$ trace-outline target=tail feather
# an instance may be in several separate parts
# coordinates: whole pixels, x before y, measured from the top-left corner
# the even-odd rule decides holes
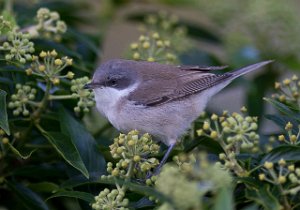
[[[250,65],[247,66],[233,71],[229,73],[235,77],[233,78],[235,78],[248,73],[252,71],[262,67],[274,61],[272,60],[267,60],[269,61],[264,61]]]

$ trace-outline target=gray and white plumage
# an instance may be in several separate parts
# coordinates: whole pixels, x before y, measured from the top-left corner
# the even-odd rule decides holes
[[[143,133],[149,133],[161,141],[168,145],[173,145],[188,128],[193,121],[201,114],[210,98],[230,83],[234,79],[242,75],[266,65],[273,61],[266,61],[258,63],[230,72],[222,74],[216,74],[213,70],[219,70],[226,67],[175,66],[149,62],[115,59],[102,64],[95,72],[92,83],[88,86],[94,90],[97,109],[111,122],[114,127],[123,132],[127,132],[131,130],[136,129]]]

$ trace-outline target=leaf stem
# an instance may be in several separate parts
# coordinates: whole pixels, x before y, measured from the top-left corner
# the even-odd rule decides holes
[[[125,176],[126,178],[125,177],[125,182],[126,182],[130,181],[131,177],[132,176],[134,167],[133,168],[134,164],[134,162],[135,161],[131,160],[128,167],[128,170]],[[125,193],[127,189],[125,185],[123,185],[122,188],[122,189]]]
[[[124,176],[126,176],[126,180],[130,179],[132,175],[133,171],[133,167],[134,163],[132,159],[129,164],[128,170],[126,175]]]
[[[62,100],[69,99],[73,99],[77,98],[77,96],[69,95],[49,95],[48,100]]]
[[[51,85],[50,80],[47,80],[46,83],[46,88],[44,96],[40,103],[39,107],[35,111],[32,116],[33,121],[36,125],[38,123],[38,119],[39,119],[42,113],[43,112],[44,112],[47,106],[48,100],[50,93]]]
[[[233,162],[233,170],[239,177],[243,177],[248,176],[248,172],[242,168],[238,162],[235,157],[231,157],[230,154],[231,151],[227,149],[226,148],[226,144],[222,141],[224,140],[220,139],[218,141],[221,146],[226,154],[227,157],[232,164]]]
[[[288,210],[292,209],[288,201],[287,197],[281,184],[279,184],[279,189],[283,198],[283,201],[284,209]]]

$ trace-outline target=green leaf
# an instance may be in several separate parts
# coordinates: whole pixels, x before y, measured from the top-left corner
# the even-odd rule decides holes
[[[46,182],[35,183],[31,183],[27,186],[32,190],[38,192],[43,192],[52,193],[57,191],[61,188],[56,184],[51,182],[48,182],[44,181]]]
[[[33,153],[34,151],[35,153],[36,149],[32,150],[28,155],[22,155],[12,144],[8,143],[9,148],[13,151],[12,152],[21,158],[25,160],[29,158]]]
[[[232,194],[233,194],[231,189],[227,188],[223,188],[219,190],[217,195],[216,196],[214,203],[213,209],[216,210],[233,210],[234,208],[234,204]]]
[[[48,208],[45,202],[34,192],[28,188],[18,183],[11,182],[7,182],[8,187],[13,191],[20,200],[21,202],[27,209],[32,210],[32,209],[37,210],[48,210]]]
[[[276,115],[271,115],[267,114],[266,116],[265,114],[265,118],[266,118],[272,121],[278,125],[279,127],[284,128],[287,123],[290,122],[294,125],[296,125],[299,123],[294,120],[286,116]],[[295,135],[298,131],[298,128],[295,126],[293,126],[292,131]]]
[[[85,166],[77,149],[70,138],[67,136],[61,133],[55,132],[47,132],[43,130],[43,129],[39,127],[39,129],[41,132],[55,148],[62,157],[72,166],[78,170],[87,178],[89,178],[89,174]]]
[[[106,172],[106,164],[104,159],[99,150],[97,150],[97,145],[95,140],[91,134],[86,130],[84,126],[74,119],[65,109],[61,108],[59,113],[61,125],[61,129],[64,134],[70,137],[72,141],[78,150],[81,157],[86,167],[90,174],[93,173],[100,173],[102,174]]]
[[[200,136],[202,137],[197,137],[187,144],[186,143],[184,151],[186,152],[186,153],[191,151],[196,147],[201,150],[204,150],[210,153],[218,154],[222,152],[223,152],[223,150],[219,143],[207,137]]]
[[[273,105],[277,110],[281,112],[285,115],[289,117],[298,121],[300,121],[300,117],[299,113],[295,110],[294,110],[290,107],[276,100],[268,98],[264,98],[264,100],[265,100]]]
[[[10,135],[10,131],[8,121],[6,105],[6,97],[7,93],[4,91],[0,89],[0,128],[1,128],[9,135]]]
[[[241,183],[241,182],[245,184],[250,187],[255,188],[259,188],[261,186],[261,182],[256,179],[253,177],[236,177],[235,179],[235,183]]]
[[[273,162],[277,162],[282,158],[287,161],[299,161],[300,159],[300,148],[299,146],[285,145],[284,146],[280,146],[275,148],[264,156],[261,160],[260,162],[261,166],[266,161]]]
[[[113,177],[113,178],[98,179],[97,181],[93,181],[89,182],[86,181],[81,179],[79,180],[75,180],[72,178],[63,183],[62,183],[61,187],[66,188],[70,188],[93,184],[93,183],[98,184],[104,184],[115,185],[117,181],[118,185],[126,186],[130,191],[135,192],[142,195],[148,196],[152,196],[159,199],[160,201],[164,202],[164,201],[168,202],[172,202],[170,199],[161,193],[155,190],[154,188],[140,184],[134,183]]]
[[[280,210],[281,208],[281,206],[276,197],[271,193],[269,189],[269,185],[265,185],[267,186],[262,187],[258,190],[253,189],[253,190],[246,189],[246,197],[249,199],[254,201],[259,204],[263,206],[265,210]]]
[[[93,195],[89,193],[77,191],[61,191],[59,192],[58,192],[51,196],[47,198],[47,200],[58,197],[68,197],[80,199],[88,202],[89,203],[93,203],[95,200]]]
[[[63,182],[62,183],[60,186],[65,189],[69,189],[80,186],[89,185],[93,183],[97,183],[97,181],[95,180],[91,180],[83,179],[84,177],[80,176],[82,177],[75,177],[77,176],[73,177]],[[111,184],[114,182],[109,183]]]

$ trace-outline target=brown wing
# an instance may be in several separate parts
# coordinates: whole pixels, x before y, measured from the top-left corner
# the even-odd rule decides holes
[[[169,96],[174,93],[174,91],[177,87],[178,86],[177,82],[179,82],[177,80],[169,79],[150,79],[152,80],[147,80],[142,83],[138,86],[138,90],[135,91],[131,93],[128,97],[129,100],[134,101],[136,105],[153,106],[159,104],[168,102],[169,100]]]
[[[219,84],[224,81],[231,79],[230,80],[259,68],[273,61],[264,61],[244,67],[229,73],[221,74],[216,74],[208,73],[212,70],[219,70],[226,67],[212,67],[190,66],[179,66],[177,67],[169,65],[161,65],[163,64],[144,62],[142,70],[139,65],[137,69],[143,72],[143,82],[139,86],[137,91],[132,92],[129,96],[129,100],[133,101],[137,104],[148,106],[154,106],[176,100],[179,100],[183,98],[200,92]],[[159,79],[157,78],[159,74]]]
[[[222,74],[218,75],[209,73],[198,72],[197,74],[183,74],[174,79],[166,80],[161,80],[157,81],[149,80],[139,85],[139,90],[134,92],[129,95],[129,100],[133,101],[137,104],[147,106],[154,106],[183,98],[200,92],[213,86],[218,84],[222,81],[232,76],[231,74]]]
[[[181,69],[187,71],[201,71],[205,72],[218,70],[222,70],[228,67],[229,66],[189,66],[183,65],[185,66],[177,66]]]
[[[174,90],[173,98],[179,98],[188,96],[200,92],[216,85],[228,78],[232,76],[231,74],[221,74],[217,75],[213,74],[208,74],[196,80],[183,84],[183,86]]]

